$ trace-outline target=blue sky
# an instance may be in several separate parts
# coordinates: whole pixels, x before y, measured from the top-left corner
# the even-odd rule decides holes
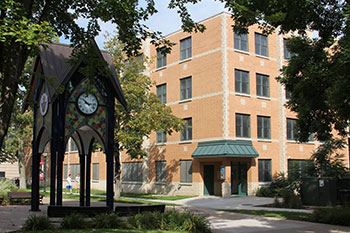
[[[155,31],[159,31],[166,35],[180,29],[181,27],[181,22],[179,17],[175,9],[168,9],[167,7],[170,0],[156,0],[156,7],[159,12],[154,15],[147,21],[145,23],[151,30]],[[194,5],[188,3],[188,8],[191,15],[194,21],[200,21],[218,13],[224,11],[224,4],[213,0],[202,0],[201,2]],[[101,23],[101,32],[97,38],[96,36],[96,41],[100,48],[103,49],[103,43],[105,40],[104,36],[107,32],[111,33],[115,30],[115,26],[110,23]],[[87,23],[83,20],[79,20],[78,23],[84,27]],[[62,43],[70,43],[61,36],[60,41]],[[140,1],[142,6],[142,1]]]

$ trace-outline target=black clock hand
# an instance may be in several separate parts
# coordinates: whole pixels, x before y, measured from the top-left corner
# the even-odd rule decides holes
[[[92,105],[84,99],[83,99],[86,105],[87,104],[88,106]]]

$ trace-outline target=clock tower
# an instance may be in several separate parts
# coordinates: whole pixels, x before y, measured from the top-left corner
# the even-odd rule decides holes
[[[106,207],[113,209],[114,150],[115,98],[126,108],[126,102],[110,55],[106,52],[100,52],[94,40],[92,43],[84,47],[88,53],[81,52],[81,55],[72,62],[71,55],[74,49],[66,45],[53,43],[41,48],[41,53],[35,60],[33,77],[31,83],[31,92],[34,99],[34,117],[32,159],[32,197],[31,210],[35,211],[39,210],[39,174],[40,158],[46,147],[50,143],[50,204],[48,213],[57,206],[64,206],[62,202],[63,172],[63,165],[65,149],[69,138],[73,139],[77,145],[79,153],[80,171],[80,206],[90,207],[91,157],[94,142],[99,142],[106,156],[106,173],[107,177],[106,184]],[[89,72],[85,71],[89,68]]]

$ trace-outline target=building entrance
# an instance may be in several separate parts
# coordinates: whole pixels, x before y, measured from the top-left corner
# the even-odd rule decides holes
[[[243,162],[232,162],[231,165],[231,194],[240,195],[247,195],[247,163]]]
[[[204,195],[214,195],[214,165],[204,165]]]

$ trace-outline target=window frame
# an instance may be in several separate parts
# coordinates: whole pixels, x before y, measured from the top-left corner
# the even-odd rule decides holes
[[[248,36],[249,35],[245,33],[243,34],[239,34],[235,32],[234,33],[234,47],[235,49],[247,52],[249,51]],[[243,45],[247,46],[246,47],[246,49],[243,48]],[[244,36],[247,38],[242,38],[242,36]],[[245,39],[247,40],[244,40]]]
[[[271,139],[271,117],[269,116],[259,116],[258,114],[257,119],[257,135],[258,139]]]
[[[181,101],[186,100],[192,99],[192,76],[190,76],[180,79],[180,99]]]
[[[255,32],[255,53],[258,55],[262,56],[267,57],[269,56],[268,45],[268,36],[264,35],[260,33]],[[265,42],[261,39],[266,39],[266,45],[262,44]],[[266,50],[266,54],[264,54],[263,49],[264,47]]]
[[[193,136],[192,131],[192,118],[184,118],[186,119],[182,119],[186,122],[184,126],[183,124],[183,129],[180,134],[180,141],[188,141],[192,140]]]
[[[167,102],[167,87],[166,83],[158,85],[156,87],[156,92],[157,96],[162,104],[166,104]]]
[[[287,130],[287,140],[292,141],[296,141],[296,136],[297,132],[296,128],[297,120],[292,118],[287,118],[287,124],[286,122]]]
[[[258,182],[271,182],[272,180],[272,163],[271,159],[258,159]],[[267,168],[266,166],[267,164]]]
[[[162,183],[166,182],[166,175],[167,171],[166,166],[166,161],[155,161],[155,166],[156,182],[158,183]]]
[[[94,181],[98,181],[99,179],[99,163],[92,163],[92,180]],[[97,169],[97,173],[96,171]]]
[[[256,95],[259,97],[263,97],[270,98],[270,84],[269,80],[270,80],[269,76],[264,74],[256,73]],[[267,86],[266,84],[267,82]]]
[[[164,130],[160,130],[156,131],[156,143],[162,144],[167,142],[167,138],[165,133]]]
[[[235,91],[236,93],[245,94],[249,95],[250,93],[250,78],[249,71],[242,70],[238,69],[235,69]],[[244,83],[246,86],[246,92],[242,89],[244,89]]]
[[[193,175],[192,168],[192,160],[180,160],[180,183],[190,183],[194,182],[192,180]]]
[[[243,138],[251,138],[250,115],[248,114],[237,113],[235,114],[236,132],[236,137]],[[247,133],[249,135],[245,135],[245,130]],[[246,124],[247,123],[249,124]],[[245,129],[246,127],[246,130]]]
[[[162,53],[162,48],[158,48],[157,51],[157,57],[156,68],[159,69],[167,66],[167,55]]]
[[[123,162],[122,165],[122,181],[125,182],[143,182],[143,169],[142,162]],[[125,171],[129,172],[130,173],[125,173]],[[136,167],[131,167],[134,166]],[[136,172],[133,171],[135,170]]]
[[[192,57],[192,40],[191,36],[185,38],[180,40],[180,60],[183,60],[188,59]]]

